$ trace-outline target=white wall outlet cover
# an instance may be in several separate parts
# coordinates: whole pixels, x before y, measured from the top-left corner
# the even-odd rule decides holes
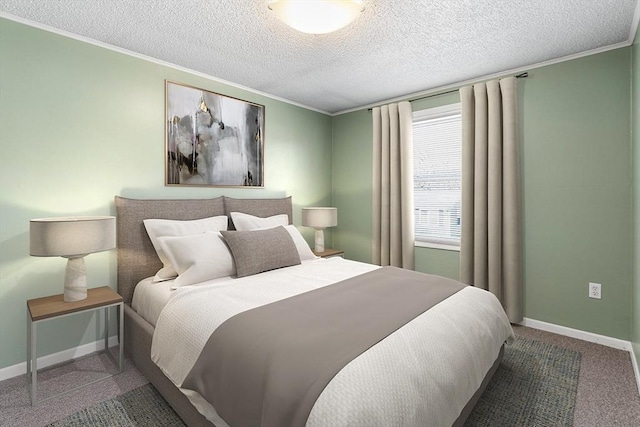
[[[601,288],[602,285],[598,283],[594,283],[590,282],[589,285],[589,294],[588,294],[590,298],[601,299],[602,295]]]

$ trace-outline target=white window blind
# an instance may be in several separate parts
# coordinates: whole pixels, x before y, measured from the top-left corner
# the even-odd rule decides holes
[[[415,112],[413,120],[414,160],[414,180],[415,236],[416,242],[424,242],[428,246],[435,245],[436,247],[442,245],[451,249],[459,248],[461,227],[461,118],[460,103],[450,106]]]

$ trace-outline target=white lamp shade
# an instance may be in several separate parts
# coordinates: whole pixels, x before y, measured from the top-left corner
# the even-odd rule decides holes
[[[115,248],[116,238],[116,219],[112,216],[94,216],[90,217],[63,217],[32,219],[30,223],[30,255],[46,257],[51,256],[58,256],[71,258],[78,257]]]
[[[357,18],[364,9],[364,6],[361,0],[271,0],[267,5],[276,15],[279,19],[296,30],[306,33],[315,34],[323,34],[335,31],[347,25]]]
[[[337,224],[337,208],[331,207],[311,207],[302,209],[302,225],[320,229],[336,226]]]

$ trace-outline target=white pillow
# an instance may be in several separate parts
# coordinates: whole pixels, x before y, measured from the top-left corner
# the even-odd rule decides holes
[[[288,225],[283,227],[289,232],[299,254],[301,261],[318,258],[312,251],[306,241],[297,228],[293,225]]]
[[[183,236],[201,234],[210,231],[214,231],[227,230],[228,222],[228,217],[223,215],[196,220],[180,220],[148,219],[144,220],[144,225],[159,258],[163,264],[163,268],[158,271],[153,280],[154,282],[172,279],[177,276],[177,273],[166,256],[158,241],[158,237],[171,236]]]
[[[159,243],[178,274],[172,285],[172,289],[213,279],[235,275],[236,269],[232,255],[220,232],[207,232],[202,234],[174,237],[167,236],[158,238]]]
[[[289,224],[288,214],[280,214],[264,218],[238,212],[231,212],[230,214],[234,225],[237,231],[248,231],[262,229],[273,228],[279,226],[285,226]]]

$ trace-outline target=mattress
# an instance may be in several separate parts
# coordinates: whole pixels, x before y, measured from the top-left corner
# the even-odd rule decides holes
[[[467,287],[418,317],[352,361],[339,372],[320,395],[307,422],[308,426],[373,425],[440,426],[451,425],[479,386],[495,360],[504,342],[513,339],[511,327],[497,299],[491,293],[472,287]],[[253,276],[178,289],[171,294],[157,320],[152,346],[152,359],[176,386],[180,386],[213,330],[228,318],[240,312],[358,275],[379,267],[340,258],[312,260],[301,265],[272,271]],[[212,406],[194,391],[182,390],[196,408],[217,425],[226,425]],[[182,349],[178,355],[174,348]]]

